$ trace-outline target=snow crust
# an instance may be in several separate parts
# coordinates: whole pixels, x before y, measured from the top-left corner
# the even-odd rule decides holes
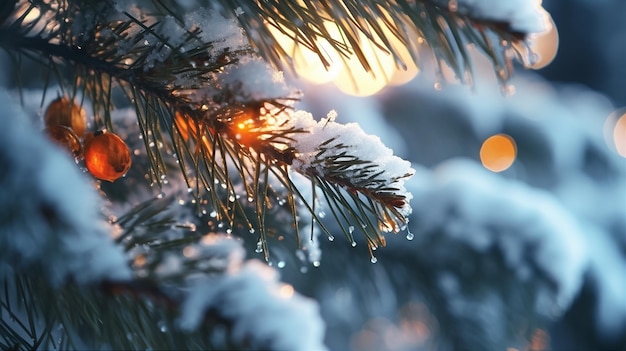
[[[291,166],[296,170],[305,173],[312,170],[317,174],[323,175],[327,172],[325,163],[319,161],[332,154],[326,153],[319,155],[322,147],[336,150],[335,155],[345,152],[347,157],[354,157],[361,160],[370,162],[375,166],[367,171],[373,174],[381,173],[374,178],[387,186],[387,188],[395,188],[394,194],[406,196],[407,204],[400,209],[407,215],[412,211],[407,202],[413,197],[405,188],[404,183],[406,177],[414,173],[411,163],[393,155],[393,151],[385,146],[377,136],[369,135],[365,133],[358,123],[343,124],[335,122],[333,113],[317,122],[310,113],[303,111],[298,111],[293,115],[291,123],[294,127],[304,129],[308,133],[303,133],[294,140],[291,146],[297,150],[298,156]],[[354,183],[358,182],[363,175],[362,170],[364,165],[353,165],[345,169],[348,179],[352,176]]]
[[[235,254],[221,255],[229,261],[225,266],[229,268],[222,274],[208,276],[198,279],[192,286],[187,298],[182,307],[182,314],[179,320],[180,327],[187,330],[194,330],[202,323],[204,314],[209,310],[215,311],[222,317],[233,321],[232,330],[232,337],[237,340],[247,340],[251,349],[294,350],[326,350],[323,342],[324,326],[319,313],[319,306],[315,301],[302,296],[295,292],[292,286],[280,282],[277,271],[258,260],[243,261],[243,248],[233,249],[231,244],[235,240],[222,236],[215,236],[212,241],[204,243],[209,246],[213,245],[222,246],[226,251],[231,250]]]
[[[0,260],[18,270],[36,269],[42,272],[53,285],[59,285],[70,279],[80,284],[105,280],[126,280],[132,276],[122,249],[114,244],[108,233],[111,228],[103,219],[100,212],[100,199],[94,188],[65,151],[48,141],[44,134],[30,125],[28,116],[14,104],[6,91],[0,91],[1,118],[6,123],[0,130],[0,205]]]

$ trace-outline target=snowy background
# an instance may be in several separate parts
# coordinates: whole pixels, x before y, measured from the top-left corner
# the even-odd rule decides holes
[[[476,88],[445,84],[441,90],[433,89],[433,81],[423,72],[409,84],[384,90],[373,98],[345,97],[331,85],[306,86],[303,106],[318,117],[335,108],[340,122],[356,121],[369,133],[377,135],[400,156],[413,162],[418,172],[406,186],[413,194],[410,229],[416,239],[408,243],[402,234],[391,239],[388,247],[378,252],[376,267],[361,267],[358,256],[334,243],[323,246],[322,267],[314,274],[320,281],[308,282],[304,290],[310,289],[320,300],[327,325],[327,340],[335,349],[392,350],[429,349],[434,343],[444,348],[462,345],[478,348],[524,347],[515,343],[525,321],[538,327],[529,332],[536,348],[545,343],[555,350],[621,349],[625,346],[626,314],[626,159],[618,155],[604,128],[609,115],[626,104],[626,71],[622,62],[626,51],[626,26],[620,18],[626,9],[623,1],[581,1],[543,1],[543,5],[552,15],[560,34],[559,52],[552,64],[538,71],[517,70],[513,83],[515,94],[504,97],[489,70],[478,67],[478,71],[487,73],[477,79]],[[479,157],[480,145],[488,136],[504,132],[516,141],[518,155],[511,168],[497,174],[482,168]],[[330,277],[331,267],[342,267],[340,277]]]
[[[340,235],[333,242],[321,240],[321,261],[316,250],[312,265],[303,264],[305,259],[277,250],[270,269],[254,260],[243,261],[243,250],[227,241],[217,240],[207,250],[237,254],[228,258],[225,276],[195,281],[179,323],[184,328],[194,329],[201,317],[198,313],[218,305],[241,322],[236,329],[247,337],[259,337],[258,346],[275,334],[287,330],[286,337],[275,341],[286,348],[304,343],[322,348],[317,342],[325,333],[325,344],[332,350],[371,350],[490,349],[525,348],[524,339],[531,338],[533,349],[542,349],[547,342],[553,350],[619,349],[625,345],[626,315],[626,159],[619,156],[606,138],[605,123],[610,113],[626,105],[624,56],[626,52],[626,26],[621,17],[626,8],[622,0],[543,1],[544,6],[552,15],[560,34],[559,54],[551,65],[537,72],[518,71],[512,83],[516,93],[504,97],[490,69],[479,65],[475,88],[450,84],[436,89],[426,67],[413,82],[366,98],[347,97],[331,85],[301,85],[306,95],[299,106],[319,118],[336,109],[338,123],[356,122],[369,134],[376,135],[399,156],[410,161],[417,174],[403,185],[413,195],[409,231],[387,235],[387,247],[375,251],[377,261],[373,264],[361,238],[354,246]],[[499,174],[487,170],[480,164],[479,151],[484,139],[499,132],[512,136],[519,152],[513,166]],[[19,169],[10,177],[0,177],[4,188],[11,189],[14,183],[39,175],[29,169]],[[80,222],[65,227],[63,232],[81,239],[81,230],[98,224]],[[91,253],[70,248],[52,259],[62,265],[77,262],[60,260],[63,253],[79,257]],[[12,255],[23,242],[10,239],[0,249]],[[248,258],[263,259],[254,242],[245,244]],[[4,170],[14,166],[15,153],[0,156]],[[74,199],[75,192],[68,191],[61,202],[78,206],[83,199]],[[20,195],[7,192],[0,199],[7,208]],[[48,220],[44,212],[41,218],[29,217],[33,212],[24,208],[21,221]],[[11,129],[5,129],[2,140],[20,145]],[[128,176],[126,186],[139,192],[136,182],[142,174]],[[73,265],[58,274],[83,279]],[[42,177],[53,177],[55,168],[42,164]],[[0,72],[0,84],[14,81],[10,72]],[[29,103],[29,116],[37,116],[36,102]],[[290,318],[275,319],[289,305]],[[116,264],[122,265],[116,248],[110,248]],[[25,257],[24,265],[28,267],[42,263]],[[30,142],[23,147],[46,149],[44,145]],[[315,300],[327,329],[322,331]],[[120,213],[127,209],[118,204],[115,210]],[[101,244],[87,241],[86,248]],[[63,194],[55,189],[50,196]],[[50,159],[59,156],[52,150]]]

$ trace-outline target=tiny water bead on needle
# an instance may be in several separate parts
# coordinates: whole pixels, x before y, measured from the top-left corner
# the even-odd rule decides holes
[[[84,152],[85,164],[89,172],[96,178],[112,182],[120,178],[130,169],[131,163],[131,156],[129,148],[123,140],[116,134],[104,131],[98,131],[85,137],[84,146]]]

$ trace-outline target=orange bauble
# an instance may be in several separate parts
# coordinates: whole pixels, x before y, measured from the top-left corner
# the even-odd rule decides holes
[[[60,125],[48,126],[44,131],[55,143],[64,148],[68,150],[75,158],[80,156],[82,150],[82,146],[80,140],[73,130],[68,127]]]
[[[84,154],[85,164],[90,173],[96,178],[112,182],[123,176],[129,169],[131,165],[131,156],[129,148],[121,138],[115,134],[102,131],[86,136],[84,143]]]
[[[46,127],[49,127],[59,125],[65,126],[72,129],[78,137],[82,137],[85,131],[86,125],[86,114],[84,110],[66,97],[60,97],[53,101],[47,108],[44,115],[44,122]]]

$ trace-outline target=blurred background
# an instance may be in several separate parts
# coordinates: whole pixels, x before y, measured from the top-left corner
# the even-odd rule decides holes
[[[331,350],[581,350],[626,350],[626,116],[626,20],[625,0],[543,0],[543,5],[553,20],[554,30],[531,39],[538,57],[527,61],[528,70],[518,63],[513,80],[503,87],[487,59],[474,54],[474,85],[461,85],[445,66],[440,73],[425,53],[420,69],[410,64],[405,72],[393,68],[383,54],[377,79],[359,71],[358,62],[349,62],[354,78],[335,66],[328,71],[314,66],[306,52],[295,58],[300,78],[288,77],[292,84],[302,89],[304,97],[298,106],[319,118],[336,109],[338,123],[357,122],[367,133],[376,135],[399,156],[412,161],[417,174],[406,185],[413,195],[409,228],[397,235],[387,234],[388,246],[375,251],[373,262],[363,240],[354,247],[347,240],[321,241],[322,259],[318,268],[304,266],[294,258],[292,245],[284,253],[277,249],[272,263],[280,270],[283,280],[319,302],[326,325],[326,342]],[[0,73],[0,84],[14,87],[19,75],[28,88],[40,88],[40,72],[18,72],[7,69]],[[257,242],[249,242],[248,257],[262,259],[262,254],[253,252]],[[30,109],[36,109],[38,99],[32,99]],[[127,177],[143,180],[143,173]],[[414,44],[424,45],[417,36]],[[9,58],[0,57],[8,67]],[[378,55],[372,47],[369,55]]]
[[[323,265],[303,278],[285,271],[285,278],[302,291],[319,299],[328,325],[328,341],[333,349],[374,350],[488,349],[511,350],[626,350],[626,107],[626,37],[626,2],[619,0],[543,0],[543,6],[551,16],[556,29],[534,38],[532,46],[539,57],[527,69],[518,64],[510,85],[501,86],[486,58],[476,55],[474,65],[476,76],[473,87],[461,84],[444,68],[440,75],[434,74],[435,66],[428,62],[420,69],[410,66],[406,73],[385,70],[384,75],[392,75],[392,83],[372,82],[366,74],[349,83],[340,69],[311,71],[309,63],[303,63],[302,77],[293,81],[305,92],[301,107],[321,118],[334,108],[340,122],[357,121],[368,133],[377,135],[397,154],[413,162],[418,174],[409,182],[413,194],[409,244],[403,234],[390,238],[389,246],[376,253],[378,260],[374,266],[345,245],[323,243]]]

